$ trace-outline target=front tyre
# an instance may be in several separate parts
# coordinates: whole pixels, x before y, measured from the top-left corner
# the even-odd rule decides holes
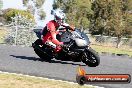
[[[96,51],[95,51],[91,48],[87,49],[86,50],[83,54],[82,57],[82,62],[89,66],[90,67],[95,67],[99,65],[100,63],[100,58]]]

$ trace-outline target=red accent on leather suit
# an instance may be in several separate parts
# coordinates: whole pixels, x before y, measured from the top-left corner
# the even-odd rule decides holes
[[[46,26],[47,26],[47,30],[48,30],[45,36],[43,36],[43,40],[44,44],[46,41],[50,41],[56,45],[60,45],[64,43],[63,42],[59,42],[56,38],[56,36],[59,32],[55,30],[59,27],[59,24],[53,20],[52,20],[48,22]],[[56,51],[60,51],[61,49],[61,47],[60,46],[56,46],[58,47],[54,50]]]

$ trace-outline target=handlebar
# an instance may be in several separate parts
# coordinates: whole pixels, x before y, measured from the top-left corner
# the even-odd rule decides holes
[[[59,30],[61,31],[65,29],[66,29],[66,31],[72,30],[73,31],[75,30],[73,29],[69,26],[62,26],[65,28],[60,28]]]

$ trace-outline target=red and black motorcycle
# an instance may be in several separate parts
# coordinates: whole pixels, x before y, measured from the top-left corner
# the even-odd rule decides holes
[[[55,53],[53,48],[52,47],[47,45],[42,42],[41,38],[37,39],[32,45],[36,54],[43,60],[48,61],[49,61],[54,58],[58,59],[62,59],[63,60],[71,58],[70,59],[70,60],[75,61],[81,61],[87,65],[91,67],[95,67],[99,65],[100,63],[100,58],[96,51],[93,50],[90,46],[90,42],[88,37],[85,33],[80,30],[76,28],[75,27],[74,31],[70,31],[67,29],[68,30],[64,32],[62,31],[57,35],[57,39],[60,41],[65,42],[67,43],[67,47],[63,48],[60,52],[56,53]]]

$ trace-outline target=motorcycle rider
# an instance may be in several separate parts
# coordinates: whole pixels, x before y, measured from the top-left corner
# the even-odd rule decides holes
[[[54,20],[49,21],[43,29],[42,32],[42,39],[43,43],[44,43],[54,48],[55,53],[56,52],[60,51],[62,47],[66,47],[66,44],[63,42],[58,41],[56,37],[57,34],[59,33],[58,28],[61,26],[66,27],[64,28],[69,27],[67,28],[72,30],[74,29],[69,26],[65,25],[64,26],[65,16],[65,15],[62,10],[58,9],[56,9],[53,13],[53,10],[51,14],[55,15],[54,16]]]

